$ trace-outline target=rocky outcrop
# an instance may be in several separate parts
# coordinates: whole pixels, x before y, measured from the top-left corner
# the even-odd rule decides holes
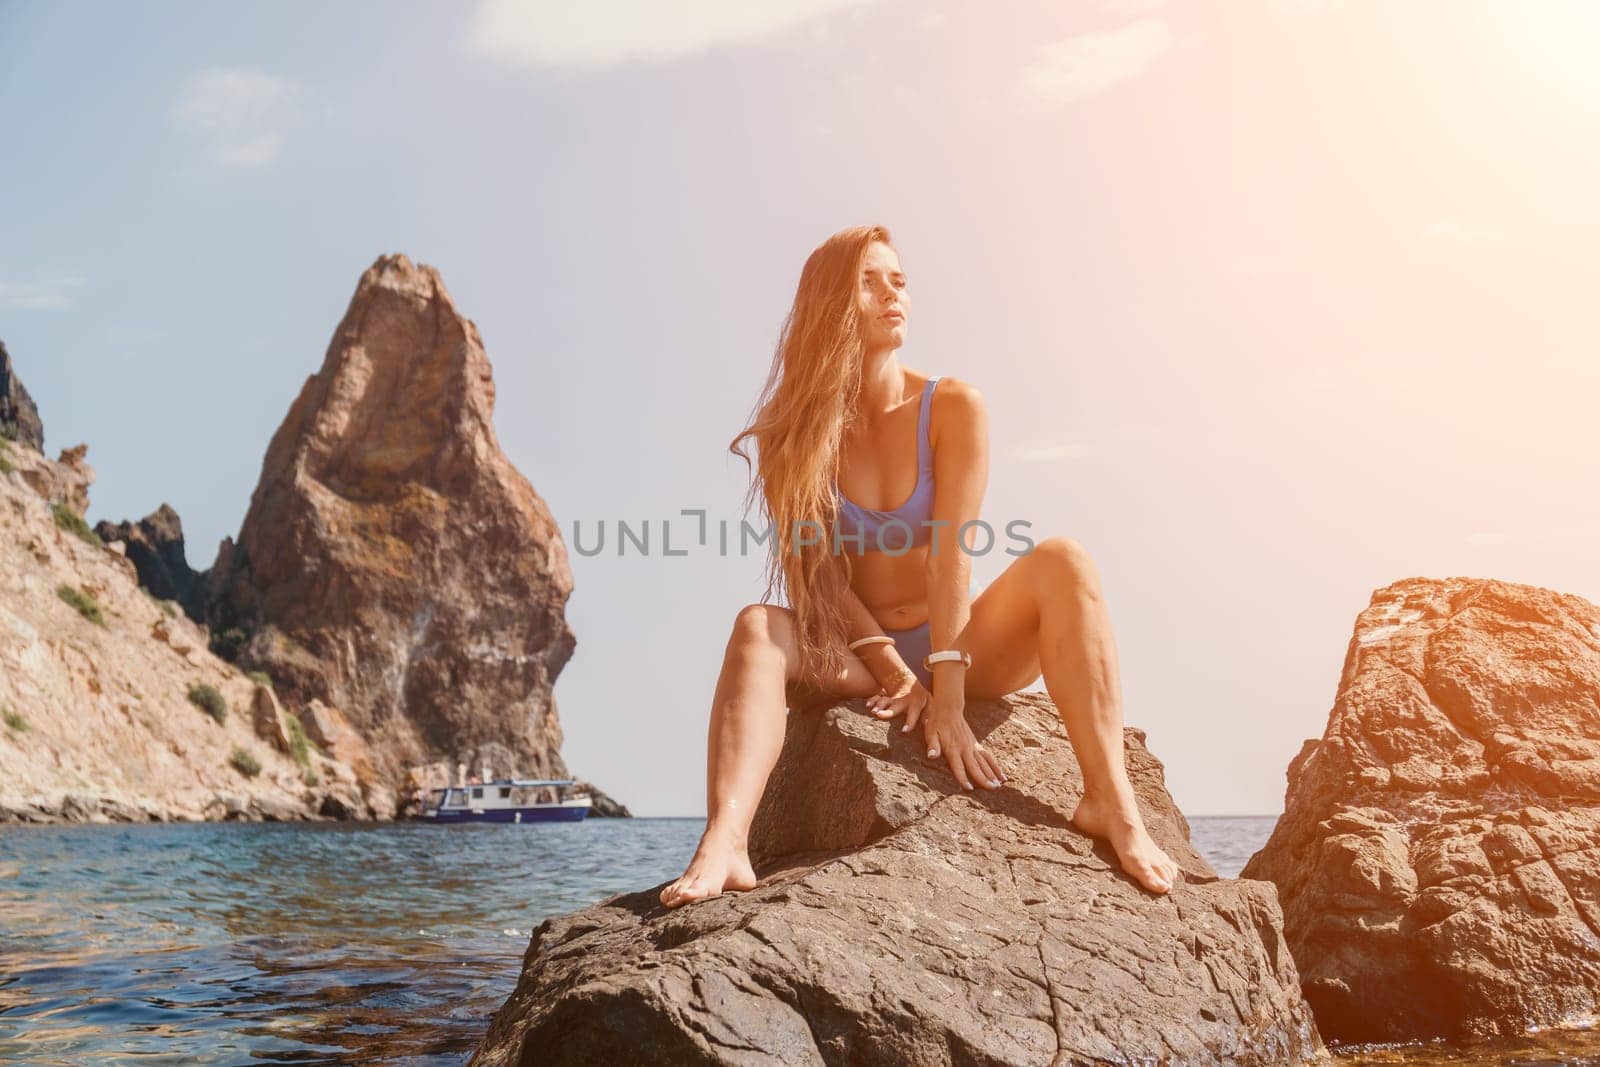
[[[318,373],[310,377],[271,442],[237,542],[226,540],[208,576],[208,621],[243,666],[268,670],[281,692],[301,704],[317,698],[340,709],[369,744],[382,777],[398,786],[407,767],[441,758],[537,776],[567,776],[559,751],[561,733],[551,687],[575,648],[563,611],[572,586],[566,551],[547,505],[500,451],[493,425],[494,385],[478,329],[459,313],[435,270],[396,255],[381,257],[364,273]]]
[[[257,737],[251,712],[259,685],[207,650],[207,634],[169,603],[154,599],[139,587],[135,570],[116,545],[102,545],[74,510],[36,488],[76,486],[87,505],[88,467],[50,461],[27,445],[5,442],[0,449],[0,614],[0,822],[305,818],[314,818],[330,794],[345,799],[359,817],[373,817],[350,767],[311,752],[303,764]]]
[[[967,792],[921,751],[921,740],[866,714],[859,703],[792,711],[785,746],[751,831],[759,887],[668,910],[658,902],[659,886],[543,922],[534,933],[516,991],[495,1018],[472,1063],[482,1067],[518,1063],[1000,1065],[1089,1063],[1286,1064],[1324,1056],[1283,939],[1275,893],[1267,883],[1220,879],[1189,844],[1187,823],[1165,790],[1162,769],[1135,728],[1125,732],[1129,770],[1151,833],[1184,870],[1169,896],[1151,896],[1122,873],[1112,850],[1068,825],[1082,779],[1052,705],[1033,693],[968,706],[974,730],[1005,766],[1011,783],[998,793]]]
[[[355,810],[370,809],[377,818],[387,819],[397,816],[396,790],[380,772],[370,746],[339,709],[314,698],[298,711],[298,717],[310,741],[325,754],[353,771],[352,783],[356,786],[360,798],[358,803],[347,805]]]
[[[1502,581],[1409,579],[1377,591],[1357,620],[1323,738],[1307,742],[1289,766],[1286,809],[1268,843],[1251,858],[1241,875],[1276,882],[1284,908],[1287,937],[1323,1036],[1344,1042],[1506,1034],[1595,1012],[1600,991],[1600,608],[1578,597]]]
[[[203,575],[192,569],[187,561],[181,519],[171,506],[163,502],[156,511],[137,522],[124,521],[116,524],[103,520],[95,525],[95,533],[105,541],[122,543],[124,553],[135,566],[141,584],[157,599],[176,601],[191,618],[198,622],[205,622]]]
[[[92,467],[86,463],[87,444],[80,444],[62,451],[56,461],[51,461],[30,447],[0,437],[0,473],[12,473],[27,487],[53,507],[80,520],[88,508],[90,487],[96,476]]]
[[[43,427],[36,406],[16,374],[4,342],[0,340],[0,438],[16,442],[40,453],[44,452],[44,438]]]
[[[252,724],[257,736],[272,745],[276,750],[286,753],[290,752],[293,744],[291,730],[286,716],[272,689],[265,685],[258,685],[254,693],[251,706]]]
[[[629,809],[623,804],[602,791],[597,787],[580,779],[580,784],[584,786],[591,798],[590,817],[616,817],[623,818],[632,817]]]

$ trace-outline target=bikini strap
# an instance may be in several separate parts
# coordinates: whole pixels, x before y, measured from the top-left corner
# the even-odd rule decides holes
[[[921,469],[928,469],[932,464],[931,427],[931,403],[934,391],[941,376],[935,375],[929,378],[924,388],[919,411],[918,434],[918,456]]]

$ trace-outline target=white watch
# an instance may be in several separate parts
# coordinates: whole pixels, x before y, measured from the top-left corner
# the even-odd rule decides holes
[[[961,663],[964,668],[970,668],[973,660],[969,651],[949,649],[930,653],[925,657],[924,667],[930,669],[935,663],[956,661]]]

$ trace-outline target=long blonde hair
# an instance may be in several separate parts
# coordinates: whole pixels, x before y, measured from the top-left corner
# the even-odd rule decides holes
[[[866,345],[858,305],[859,278],[868,246],[879,241],[894,247],[884,226],[860,226],[836,232],[812,252],[803,267],[792,306],[781,328],[772,366],[749,423],[730,443],[729,450],[751,464],[740,442],[754,436],[758,449],[758,473],[752,480],[743,508],[747,512],[759,488],[770,533],[765,603],[780,586],[794,614],[802,661],[831,676],[844,668],[846,618],[841,599],[851,575],[847,541],[838,555],[833,552],[833,530],[839,514],[835,490],[841,441],[855,421]],[[801,547],[799,533],[818,543]]]

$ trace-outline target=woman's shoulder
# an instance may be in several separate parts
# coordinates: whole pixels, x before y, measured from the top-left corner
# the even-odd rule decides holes
[[[960,425],[981,425],[984,415],[984,401],[981,392],[968,380],[948,375],[941,375],[935,384],[929,410],[930,438],[937,439],[941,426]]]
[[[949,375],[940,375],[934,386],[932,398],[932,407],[935,412],[943,408],[946,412],[968,411],[981,408],[983,403],[982,395],[975,385],[964,379]]]

